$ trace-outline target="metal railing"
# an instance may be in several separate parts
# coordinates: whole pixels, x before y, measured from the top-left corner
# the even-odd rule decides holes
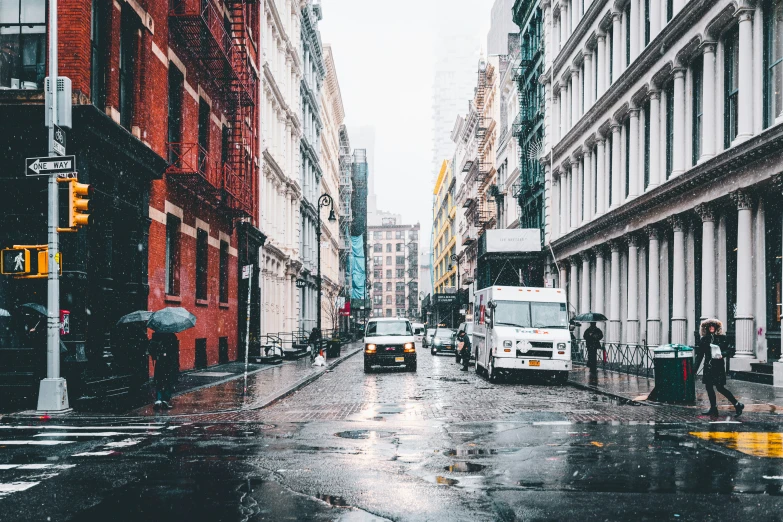
[[[639,344],[631,344],[604,342],[601,349],[597,351],[597,366],[602,369],[648,377],[653,377],[653,355],[652,350],[655,346]],[[576,347],[572,351],[572,361],[576,364],[588,365],[588,355],[585,340],[579,340]]]

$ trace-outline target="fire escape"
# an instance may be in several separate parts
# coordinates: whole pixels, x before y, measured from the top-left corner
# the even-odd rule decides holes
[[[224,16],[213,0],[171,0],[169,15],[170,29],[183,50],[200,63],[205,80],[210,82],[217,99],[213,98],[224,111],[227,121],[221,137],[221,157],[213,159],[201,143],[168,143],[170,167],[166,171],[169,179],[180,183],[207,204],[220,208],[233,217],[257,219],[255,191],[257,186],[253,157],[255,138],[253,134],[255,104],[258,90],[257,80],[251,66],[251,57],[248,47],[247,10],[252,8],[256,0],[223,0],[227,11]]]
[[[494,173],[494,161],[489,157],[491,153],[489,149],[491,136],[494,129],[495,123],[492,117],[487,115],[487,95],[488,85],[494,81],[494,66],[487,64],[479,68],[475,100],[476,111],[478,120],[476,128],[477,150],[476,162],[473,166],[476,170],[476,179],[477,189],[475,193],[475,207],[471,213],[473,220],[473,225],[477,228],[480,235],[489,224],[493,216],[493,205],[488,198],[488,190],[487,183],[492,177]]]

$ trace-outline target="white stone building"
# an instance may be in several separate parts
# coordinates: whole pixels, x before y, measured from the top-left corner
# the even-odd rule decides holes
[[[321,163],[323,174],[321,181],[321,193],[329,195],[332,199],[336,220],[332,222],[328,218],[328,209],[323,209],[322,215],[321,260],[322,294],[322,326],[324,330],[333,329],[338,326],[338,313],[336,307],[337,298],[341,288],[339,246],[340,234],[339,224],[340,206],[340,130],[343,124],[345,115],[341,93],[331,47],[324,44],[324,60],[326,68],[326,75],[321,97],[322,117],[324,126],[321,135]]]
[[[262,103],[259,111],[263,165],[260,183],[259,226],[268,239],[262,251],[261,293],[262,297],[261,330],[263,334],[296,330],[299,313],[299,300],[295,282],[301,266],[299,243],[300,227],[299,209],[302,193],[299,177],[301,124],[299,84],[302,76],[302,65],[299,57],[300,37],[300,11],[298,3],[290,0],[264,0],[259,7],[261,15],[260,47],[262,52]]]
[[[724,322],[737,353],[731,368],[741,370],[780,352],[781,254],[781,176],[783,156],[783,0],[653,0],[542,0],[545,34],[546,135],[544,157],[547,185],[546,239],[555,253],[561,287],[567,287],[572,311],[599,311],[608,316],[607,342],[659,344],[671,342],[694,345],[700,318],[716,316]]]

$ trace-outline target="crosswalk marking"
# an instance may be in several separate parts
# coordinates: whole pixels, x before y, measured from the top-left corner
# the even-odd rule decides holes
[[[10,426],[0,425],[0,430],[30,430],[34,429],[39,430],[72,430],[76,431],[99,430],[115,430],[126,431],[143,430],[154,431],[162,429],[165,426],[161,424],[152,424],[150,425],[114,426],[65,426],[61,425],[55,426]],[[170,427],[167,429],[177,428],[178,426]]]
[[[0,446],[9,445],[24,445],[47,446],[51,446],[65,444],[71,444],[76,441],[63,441],[41,440],[10,440],[8,441],[0,441]]]

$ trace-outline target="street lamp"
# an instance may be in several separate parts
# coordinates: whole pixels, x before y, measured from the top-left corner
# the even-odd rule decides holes
[[[328,194],[322,194],[318,200],[317,211],[318,218],[317,237],[317,297],[317,327],[319,332],[322,336],[321,320],[322,322],[322,311],[321,307],[322,293],[321,260],[321,240],[322,230],[321,232],[322,223],[320,213],[321,208],[328,206],[330,210],[328,218],[329,222],[335,222],[336,218],[333,207],[333,198]]]
[[[451,260],[457,263],[457,293],[459,293],[460,285],[460,261],[459,257],[455,254],[452,254],[450,257]],[[453,266],[452,264],[449,268],[449,271]]]

